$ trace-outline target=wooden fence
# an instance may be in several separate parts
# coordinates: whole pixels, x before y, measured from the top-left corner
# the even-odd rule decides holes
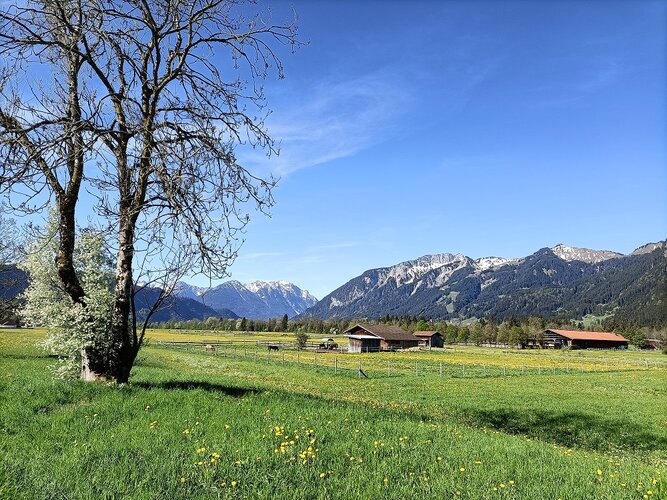
[[[492,363],[455,363],[445,360],[441,361],[406,359],[401,359],[400,354],[390,360],[362,358],[355,354],[344,354],[339,351],[305,350],[297,350],[293,342],[279,342],[235,343],[227,341],[205,342],[171,342],[157,341],[150,344],[158,347],[200,352],[215,356],[234,358],[265,364],[293,365],[326,370],[358,377],[432,376],[446,378],[479,378],[536,375],[560,375],[589,373],[665,369],[663,364],[650,359],[636,360],[597,361],[558,363],[553,362],[549,365],[536,366]],[[269,346],[278,347],[276,351]]]

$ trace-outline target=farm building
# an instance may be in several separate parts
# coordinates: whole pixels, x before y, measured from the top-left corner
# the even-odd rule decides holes
[[[575,331],[552,329],[547,329],[541,341],[542,347],[579,349],[594,348],[627,348],[628,344],[628,340],[621,336],[613,333],[605,332]]]
[[[440,348],[444,346],[444,339],[442,335],[439,331],[415,331],[413,335],[419,339],[419,345],[425,347],[438,347]]]
[[[387,325],[372,325],[358,324],[344,332],[348,338],[348,352],[373,352],[403,349],[419,346],[419,339],[413,335],[405,331],[398,327]]]

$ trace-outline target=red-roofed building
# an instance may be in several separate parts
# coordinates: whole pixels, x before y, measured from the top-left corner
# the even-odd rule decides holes
[[[620,335],[608,332],[573,331],[569,330],[549,329],[545,331],[541,342],[542,347],[580,349],[593,348],[607,349],[612,348],[627,348],[629,341]]]

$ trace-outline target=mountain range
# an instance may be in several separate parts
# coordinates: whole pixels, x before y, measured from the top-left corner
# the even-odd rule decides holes
[[[244,285],[238,281],[232,280],[210,288],[197,287],[181,282],[176,286],[175,295],[179,298],[191,299],[219,312],[218,316],[229,317],[224,315],[228,311],[233,311],[237,317],[243,317],[257,319],[265,319],[281,317],[286,314],[290,317],[296,316],[315,304],[318,300],[307,291],[291,283],[284,281],[255,281]]]
[[[245,317],[255,319],[279,318],[286,314],[290,317],[295,316],[316,303],[317,299],[307,291],[287,281],[270,282],[258,281],[246,284],[235,281],[229,281],[212,288],[197,287],[183,282],[178,283],[174,294],[163,302],[151,317],[150,322],[162,322],[174,320],[206,319],[210,317],[235,318]],[[2,266],[0,270],[0,320],[6,320],[14,317],[13,311],[17,306],[16,300],[28,285],[28,275],[14,266]],[[160,296],[160,289],[145,287],[139,289],[135,297],[135,302],[138,319],[143,321]]]
[[[464,255],[447,253],[425,256],[388,267],[369,270],[338,288],[301,314],[300,317],[377,319],[388,315],[396,316],[411,315],[425,318],[458,320],[470,318],[494,317],[500,320],[513,316],[531,316],[580,318],[588,314],[603,316],[613,315],[620,320],[652,325],[667,325],[667,258],[665,241],[644,245],[628,255],[604,251],[558,245],[552,248],[543,248],[525,258],[509,259],[494,257],[472,259]]]

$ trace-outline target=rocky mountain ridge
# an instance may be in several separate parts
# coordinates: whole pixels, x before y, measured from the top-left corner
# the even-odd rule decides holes
[[[613,313],[622,316],[631,308],[642,304],[642,311],[654,310],[655,321],[663,321],[660,305],[664,305],[665,299],[660,291],[665,278],[665,241],[642,246],[627,256],[616,252],[571,247],[561,244],[551,248],[544,248],[527,257],[512,259],[489,257],[474,260],[464,255],[447,253],[426,256],[387,267],[368,270],[331,293],[301,315],[305,317],[334,318],[363,318],[374,319],[389,315],[413,315],[436,319],[464,319],[476,317],[495,317],[501,320],[510,316],[579,317],[588,314],[606,315]]]

